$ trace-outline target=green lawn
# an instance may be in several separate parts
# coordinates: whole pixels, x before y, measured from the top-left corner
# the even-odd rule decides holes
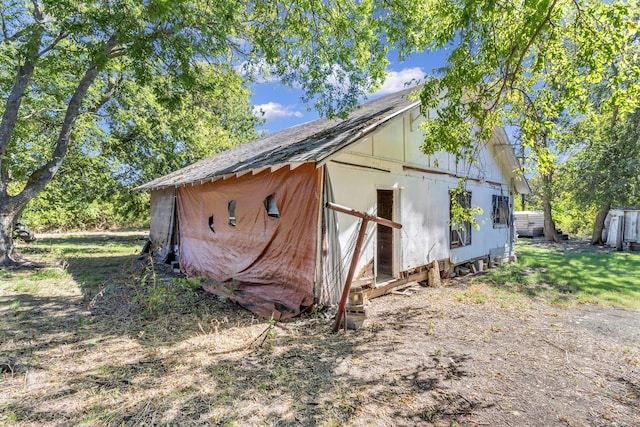
[[[576,334],[570,311],[546,302],[569,304],[586,301],[640,308],[640,254],[597,251],[585,245],[572,252],[562,246],[519,246],[520,261],[450,282],[450,288],[423,289],[413,298],[381,297],[362,330],[330,334],[330,320],[310,315],[275,324],[197,288],[197,281],[164,277],[137,260],[147,232],[40,236],[38,241],[19,248],[34,265],[0,271],[0,425],[203,425],[351,425],[412,424],[459,425],[459,413],[495,422],[492,400],[530,388],[564,386],[571,392],[580,389],[586,397],[575,410],[592,420],[601,415],[604,424],[629,425],[637,405],[637,391],[628,376],[640,365],[639,351],[632,330],[610,338],[584,326]],[[533,405],[533,413],[516,415],[525,425],[549,408],[549,392],[540,392],[522,404]],[[470,390],[490,390],[488,402],[478,400],[477,407],[463,395]],[[573,370],[568,381],[552,382],[551,378],[566,369],[570,361]],[[369,372],[381,359],[394,369],[386,379],[384,366]],[[597,358],[584,352],[598,339]],[[577,425],[582,421],[568,418],[566,424]],[[606,311],[608,320],[621,313]],[[592,412],[599,404],[603,412]]]
[[[640,309],[640,253],[604,250],[586,245],[552,246],[528,244],[518,244],[519,262],[505,265],[498,269],[489,270],[486,275],[476,277],[475,282],[493,285],[504,297],[513,298],[528,296],[544,298],[552,303],[572,304],[577,303],[596,303]],[[38,292],[52,286],[59,288],[78,288],[88,290],[101,288],[122,278],[123,269],[133,263],[144,242],[147,233],[124,233],[120,235],[107,233],[103,235],[48,235],[29,245],[20,245],[21,253],[29,259],[42,264],[41,268],[14,271],[0,270],[0,282],[16,291],[29,292]],[[485,298],[489,295],[482,295],[477,298]]]
[[[18,250],[23,257],[36,264],[35,268],[23,268],[15,270],[0,269],[0,285],[10,286],[14,291],[33,292],[46,291],[49,287],[74,289],[72,288],[86,289],[99,288],[122,278],[122,272],[135,261],[136,255],[143,247],[147,232],[134,232],[108,233],[101,233],[46,235],[39,236],[38,240],[29,244],[17,242]]]
[[[555,303],[591,303],[620,306],[640,310],[640,252],[620,252],[591,248],[587,246],[577,249],[561,246],[546,246],[527,244],[520,244],[517,249],[519,254],[518,264],[509,264],[490,272],[479,280],[518,292],[546,298]]]

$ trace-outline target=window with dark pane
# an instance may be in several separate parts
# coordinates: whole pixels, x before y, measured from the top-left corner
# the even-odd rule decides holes
[[[236,217],[235,213],[236,207],[236,200],[230,200],[228,203],[228,224],[232,226],[236,226]]]
[[[509,196],[493,195],[492,202],[492,217],[494,228],[505,227],[509,225]]]
[[[470,221],[466,221],[461,224],[450,225],[450,248],[455,248],[471,245],[471,231],[472,225]],[[455,199],[460,206],[465,209],[471,209],[471,192],[463,192],[455,195]],[[453,223],[453,201],[451,196],[450,199],[450,223]]]
[[[269,217],[278,218],[280,218],[280,214],[278,209],[274,195],[273,194],[268,196],[267,197],[264,201],[264,205],[266,210]]]

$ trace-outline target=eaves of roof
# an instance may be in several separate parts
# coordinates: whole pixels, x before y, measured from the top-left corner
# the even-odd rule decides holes
[[[420,101],[409,101],[408,96],[416,89],[408,89],[365,103],[355,110],[345,119],[329,119],[323,118],[295,126],[234,147],[157,179],[138,187],[133,191],[153,190],[171,187],[176,187],[216,180],[248,173],[256,173],[268,169],[277,169],[284,166],[295,167],[303,163],[317,163],[377,128],[399,114],[418,105]]]

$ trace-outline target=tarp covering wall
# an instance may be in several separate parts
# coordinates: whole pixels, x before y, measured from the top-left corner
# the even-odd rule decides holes
[[[208,276],[219,282],[225,282],[233,300],[261,316],[283,318],[294,316],[314,302],[314,280],[316,260],[321,171],[312,164],[305,164],[293,170],[284,167],[273,172],[268,170],[256,175],[249,174],[238,177],[195,186],[178,188],[177,200],[180,229],[180,266],[188,276]],[[280,217],[269,216],[264,201],[271,195]],[[230,224],[230,202],[235,200],[235,226]],[[204,288],[215,293],[215,287]]]
[[[150,250],[151,254],[155,257],[158,262],[166,262],[171,252],[171,246],[173,238],[174,226],[175,202],[175,188],[167,188],[169,189],[156,190],[151,192],[151,208],[150,231],[149,239],[151,243]]]

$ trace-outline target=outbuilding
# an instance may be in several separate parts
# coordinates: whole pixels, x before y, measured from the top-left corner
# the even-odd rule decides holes
[[[625,249],[636,250],[640,250],[640,208],[636,207],[619,207],[610,210],[605,219],[603,233],[603,240],[606,244],[619,250]]]
[[[286,129],[235,147],[141,186],[137,189],[151,191],[151,250],[158,260],[178,259],[181,270],[188,276],[208,276],[226,287],[233,300],[261,315],[282,318],[293,316],[317,303],[324,305],[334,304],[339,300],[361,220],[357,217],[326,208],[329,202],[399,223],[403,227],[397,230],[370,221],[357,262],[356,278],[375,295],[377,289],[388,289],[396,283],[426,279],[429,269],[437,269],[438,274],[449,275],[460,265],[476,267],[508,260],[514,255],[513,203],[515,194],[529,193],[529,188],[521,173],[518,161],[503,129],[496,128],[488,144],[477,152],[473,163],[462,163],[446,152],[428,156],[420,150],[425,135],[420,125],[424,119],[419,102],[410,98],[410,89],[364,103],[345,119],[320,119]],[[477,218],[479,230],[468,224],[450,226],[452,189],[457,187],[460,179],[466,179],[466,195],[457,197],[462,205],[480,207],[484,213]]]
[[[540,210],[533,211],[514,211],[516,233],[518,237],[538,237],[544,235],[544,213]]]

